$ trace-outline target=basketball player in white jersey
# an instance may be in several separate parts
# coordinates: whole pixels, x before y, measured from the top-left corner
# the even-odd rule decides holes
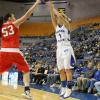
[[[69,34],[70,27],[70,23],[69,25],[70,20],[65,14],[61,14],[55,9],[53,4],[49,1],[48,3],[47,1],[47,4],[50,10],[52,22],[55,30],[55,32],[57,43],[57,65],[59,70],[61,82],[62,89],[61,87],[60,96],[63,96],[61,97],[66,98],[70,96],[71,95],[71,91],[72,77],[72,71],[71,69],[73,68],[71,64],[71,63],[75,63],[76,62],[74,54],[73,49],[70,42],[70,32]]]

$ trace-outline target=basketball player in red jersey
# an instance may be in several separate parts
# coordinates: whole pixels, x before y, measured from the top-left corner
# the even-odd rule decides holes
[[[4,21],[6,21],[2,24],[1,29],[0,35],[1,37],[1,43],[0,58],[0,74],[1,74],[6,71],[14,64],[16,64],[17,67],[19,71],[23,72],[24,73],[23,76],[23,80],[25,88],[23,95],[25,97],[29,99],[31,99],[32,98],[30,94],[30,89],[29,85],[30,79],[29,74],[30,76],[29,72],[29,68],[27,63],[19,49],[19,26],[27,20],[33,12],[34,10],[40,2],[40,0],[37,0],[31,8],[20,18],[16,20],[14,16],[14,14],[8,14],[4,17]]]

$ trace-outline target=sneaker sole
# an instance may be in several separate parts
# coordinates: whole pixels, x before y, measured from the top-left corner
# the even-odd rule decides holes
[[[28,97],[24,95],[22,95],[22,97],[28,100],[33,100],[33,98],[32,97]]]

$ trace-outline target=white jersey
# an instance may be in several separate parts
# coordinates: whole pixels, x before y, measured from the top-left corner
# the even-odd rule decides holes
[[[70,33],[69,35],[68,30],[64,25],[60,27],[58,25],[56,28],[56,35],[55,33],[57,42],[57,47],[66,46],[71,46],[70,39]]]
[[[72,65],[75,64],[76,61],[73,49],[70,42],[70,33],[69,35],[68,30],[64,25],[60,27],[58,25],[56,28],[56,32],[55,36],[56,34],[57,44],[57,50],[56,54],[57,60],[57,65],[59,70],[65,69],[69,69],[73,68]]]

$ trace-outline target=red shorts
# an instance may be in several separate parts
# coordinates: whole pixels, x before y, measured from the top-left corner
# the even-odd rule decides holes
[[[25,73],[29,72],[29,67],[23,56],[19,53],[15,52],[0,52],[0,73],[2,73],[8,70],[13,66],[11,65],[16,65],[16,66],[19,72],[20,71]]]

